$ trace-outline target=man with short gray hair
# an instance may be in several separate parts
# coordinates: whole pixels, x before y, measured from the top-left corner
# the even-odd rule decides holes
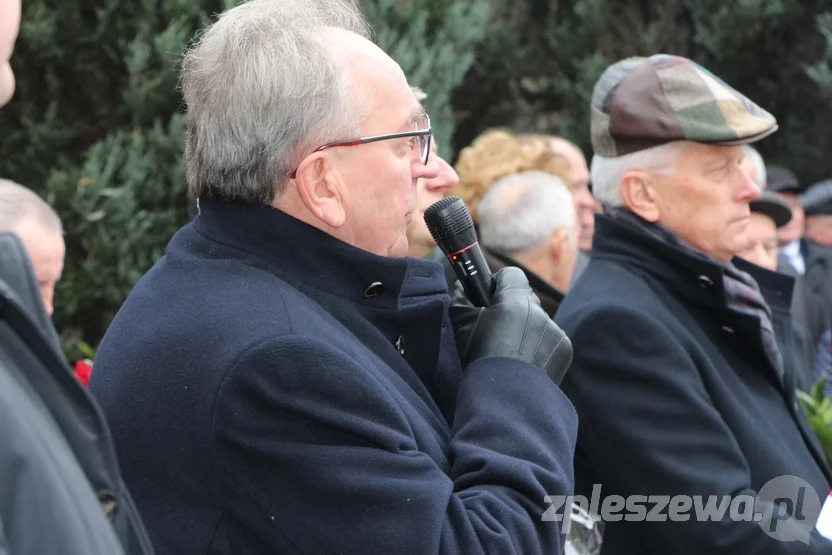
[[[62,225],[59,217],[49,205],[35,193],[26,187],[6,179],[0,179],[0,232],[14,232],[21,240],[25,246],[39,284],[41,296],[48,315],[52,316],[53,308],[54,289],[62,274],[65,254],[65,248]]]
[[[659,55],[625,59],[607,68],[595,86],[592,98],[593,192],[607,207],[597,220],[592,260],[555,315],[575,346],[574,366],[564,381],[563,388],[575,405],[581,422],[575,465],[577,494],[595,498],[605,525],[604,555],[738,553],[749,554],[832,553],[832,543],[813,528],[832,485],[832,473],[796,397],[795,376],[789,361],[794,356],[789,313],[793,279],[734,257],[748,245],[749,205],[761,192],[742,168],[743,147],[777,131],[775,118],[695,62],[675,56]],[[723,503],[726,498],[733,508],[705,518],[692,502]],[[813,496],[814,504],[797,501],[785,507],[780,498],[789,488]],[[735,507],[750,506],[744,515]]]
[[[560,179],[546,172],[530,171],[504,176],[494,183],[479,205],[479,238],[491,271],[508,266],[517,266],[523,270],[546,312],[553,316],[557,310],[570,283],[577,259],[579,228],[570,192]]]
[[[408,256],[407,228],[417,208],[417,182],[436,177],[441,170],[431,155],[432,125],[397,63],[367,39],[368,27],[353,0],[252,0],[225,11],[186,54],[181,83],[188,109],[187,171],[189,188],[199,200],[199,215],[173,237],[163,258],[137,283],[102,340],[89,386],[110,419],[126,477],[160,555],[191,553],[266,555],[285,553],[365,555],[371,553],[412,554],[562,553],[565,537],[546,496],[567,496],[572,488],[572,458],[577,425],[573,408],[558,387],[572,357],[570,342],[541,307],[521,270],[509,267],[494,273],[494,292],[487,307],[475,307],[458,288],[449,296],[441,263]]]

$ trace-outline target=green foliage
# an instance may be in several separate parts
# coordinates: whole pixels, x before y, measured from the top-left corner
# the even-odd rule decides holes
[[[832,465],[832,403],[824,394],[825,378],[822,378],[812,387],[811,394],[798,390],[797,394],[804,412],[818,439],[828,463]]]
[[[89,357],[133,285],[163,253],[170,238],[188,220],[183,159],[185,126],[178,84],[178,64],[187,43],[221,11],[238,3],[233,0],[25,0],[23,22],[13,61],[19,85],[14,100],[0,112],[0,174],[34,189],[51,203],[63,220],[67,250],[64,274],[56,290],[54,319],[69,358]],[[449,97],[472,63],[474,46],[482,37],[489,0],[362,0],[379,44],[399,61],[410,80],[430,94],[425,103],[435,125],[440,150],[444,150],[456,124]]]
[[[143,0],[135,2],[76,0],[33,0],[24,2],[23,22],[13,61],[19,85],[14,100],[0,112],[0,174],[33,188],[51,203],[63,220],[67,250],[64,274],[56,292],[54,320],[69,358],[80,358],[95,346],[134,283],[160,257],[173,232],[187,221],[184,172],[182,156],[185,134],[178,83],[177,62],[187,43],[214,12],[221,11],[228,2],[181,0]]]
[[[424,89],[441,153],[450,159],[487,127],[498,126],[562,134],[574,140],[589,154],[589,103],[593,85],[606,66],[624,57],[662,52],[692,57],[776,115],[781,131],[758,144],[767,161],[791,166],[806,183],[832,175],[832,134],[827,133],[832,95],[832,0],[670,0],[666,2],[602,0],[361,0],[378,44],[400,63],[411,83]],[[55,319],[71,356],[78,356],[80,339],[94,347],[134,282],[158,259],[171,236],[187,219],[182,157],[184,134],[181,96],[177,89],[179,60],[187,42],[218,13],[235,4],[236,0],[27,0],[24,4],[23,25],[13,61],[19,81],[16,97],[0,114],[0,174],[32,187],[55,206],[65,223],[68,250],[65,275],[57,290]]]
[[[92,147],[82,166],[68,165],[52,172],[46,185],[47,199],[61,215],[66,229],[68,259],[63,278],[57,286],[55,324],[69,344],[81,338],[98,341],[133,285],[162,254],[171,236],[185,220],[184,175],[182,152],[185,136],[184,116],[175,115],[166,128],[157,123],[151,128],[113,132]]]
[[[788,165],[806,184],[832,175],[832,136],[826,131],[830,124],[829,107],[832,96],[832,2],[828,0],[741,0],[733,3],[720,0],[672,0],[665,2],[615,0],[503,0],[496,3],[488,22],[484,40],[477,46],[476,61],[453,96],[453,105],[462,116],[452,143],[456,151],[470,143],[480,132],[493,125],[561,134],[576,141],[589,156],[589,104],[593,85],[606,66],[622,58],[662,53],[690,56],[778,117],[780,131],[756,145],[768,162]]]
[[[450,96],[462,80],[472,63],[474,46],[482,39],[490,0],[427,0],[403,2],[399,0],[364,0],[363,4],[366,15],[374,31],[374,39],[379,46],[400,64],[410,83],[425,91],[429,97],[423,102],[431,118],[439,154],[448,155],[448,147],[456,122],[456,116],[450,107]]]

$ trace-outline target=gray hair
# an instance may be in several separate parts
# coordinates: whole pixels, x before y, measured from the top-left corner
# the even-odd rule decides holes
[[[33,191],[15,182],[5,179],[0,179],[0,232],[13,231],[20,222],[27,218],[32,218],[45,228],[56,231],[63,235],[63,227],[59,217],[52,207]]]
[[[306,150],[328,142],[357,137],[366,112],[356,86],[352,86],[342,58],[334,47],[326,27],[343,29],[367,38],[370,30],[354,0],[251,0],[224,12],[215,23],[202,33],[183,59],[181,85],[187,108],[188,136],[186,150],[188,187],[195,196],[258,203],[271,203],[281,192],[290,174],[302,160]]]
[[[491,249],[509,254],[542,246],[554,230],[564,228],[573,234],[576,215],[572,195],[559,177],[540,171],[527,171],[510,175],[497,179],[483,198],[478,207],[479,221],[479,234],[482,244]]]
[[[765,190],[767,185],[767,176],[766,167],[763,159],[756,149],[749,145],[744,145],[744,154],[752,163],[755,175],[755,182],[761,190]]]
[[[675,141],[628,154],[615,157],[604,157],[596,155],[592,158],[591,169],[592,193],[603,205],[611,207],[622,206],[624,202],[620,190],[621,181],[627,172],[635,170],[640,170],[657,175],[671,175],[675,170],[679,153],[684,142]]]

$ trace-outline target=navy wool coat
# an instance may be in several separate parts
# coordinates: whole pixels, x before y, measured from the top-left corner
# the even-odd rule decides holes
[[[490,357],[461,368],[448,315],[449,299],[441,265],[434,261],[380,257],[356,249],[271,207],[201,201],[202,214],[173,237],[165,255],[135,287],[101,342],[90,386],[110,421],[126,477],[159,554],[355,554],[561,553],[564,537],[557,522],[543,521],[546,495],[570,494],[577,423],[574,409],[556,385],[534,366],[516,359]]]
[[[562,385],[579,414],[580,426],[575,465],[576,493],[591,498],[593,486],[600,483],[599,509],[607,496],[646,496],[628,500],[648,511],[659,510],[665,521],[648,521],[638,508],[618,510],[605,527],[603,555],[667,554],[682,555],[832,553],[832,543],[813,531],[808,546],[800,541],[780,542],[766,535],[758,523],[732,519],[728,511],[722,520],[699,522],[693,506],[686,521],[670,521],[670,507],[656,509],[647,496],[679,496],[755,497],[768,481],[788,474],[807,481],[822,503],[829,493],[832,476],[795,395],[794,364],[789,364],[782,378],[764,355],[759,319],[729,309],[722,283],[722,266],[655,239],[631,224],[598,216],[591,263],[559,309],[555,318],[574,343],[575,360]],[[793,278],[768,271],[737,259],[737,267],[753,274],[772,309],[774,328],[787,359],[792,358],[790,312]]]

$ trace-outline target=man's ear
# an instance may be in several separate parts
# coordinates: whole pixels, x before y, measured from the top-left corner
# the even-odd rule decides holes
[[[304,159],[297,169],[294,181],[301,199],[307,209],[319,219],[330,227],[337,228],[343,225],[346,219],[345,196],[346,190],[339,174],[332,168],[331,159],[325,152],[316,152]]]
[[[655,222],[659,220],[660,214],[660,210],[657,202],[658,198],[656,188],[646,172],[640,171],[631,171],[624,174],[621,183],[620,190],[625,206],[645,220],[651,222]]]
[[[556,262],[560,262],[562,260],[566,253],[569,237],[569,231],[565,228],[559,228],[554,230],[553,230],[549,237],[548,246],[549,251],[552,257]]]

